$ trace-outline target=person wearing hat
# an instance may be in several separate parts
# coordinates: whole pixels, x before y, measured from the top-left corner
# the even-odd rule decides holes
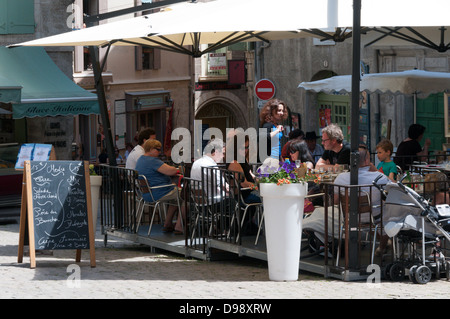
[[[311,132],[307,132],[305,138],[304,138],[308,147],[308,149],[314,161],[314,166],[318,160],[322,155],[324,151],[323,147],[319,144],[316,143],[318,137],[315,132],[316,131],[309,131]]]

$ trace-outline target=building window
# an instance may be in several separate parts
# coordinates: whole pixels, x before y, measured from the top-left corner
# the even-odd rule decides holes
[[[350,119],[350,97],[348,94],[338,95],[329,95],[322,93],[318,93],[319,117],[319,126],[320,130],[332,123],[334,123],[340,126],[344,135],[344,139],[349,140],[350,136]]]
[[[161,68],[161,50],[159,49],[139,46],[135,48],[135,54],[136,58],[135,60],[136,70],[155,70]]]
[[[142,69],[146,70],[151,69],[153,69],[154,59],[154,50],[153,48],[143,47],[142,50]]]

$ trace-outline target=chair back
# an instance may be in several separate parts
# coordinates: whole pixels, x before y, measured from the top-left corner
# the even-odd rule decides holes
[[[136,184],[137,188],[142,195],[143,199],[144,197],[144,195],[149,194],[152,202],[155,201],[149,184],[147,179],[145,175],[141,175],[141,173],[136,180]]]
[[[370,195],[367,191],[360,190],[358,196],[358,213],[362,218],[362,214],[370,214],[371,217],[372,215],[372,207]],[[342,206],[343,212],[348,212],[349,206],[350,208],[350,201],[349,197],[344,194],[340,194],[339,197],[340,202]]]

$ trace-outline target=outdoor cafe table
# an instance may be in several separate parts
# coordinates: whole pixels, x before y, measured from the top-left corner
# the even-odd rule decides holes
[[[449,175],[450,173],[450,164],[446,165],[447,164],[412,164],[411,167],[412,169],[416,169],[420,172],[425,171],[434,171],[438,170]]]

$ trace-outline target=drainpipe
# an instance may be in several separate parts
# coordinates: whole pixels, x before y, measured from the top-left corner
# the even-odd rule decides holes
[[[261,43],[257,41],[255,52],[256,52],[255,63],[255,82],[254,84],[261,79],[264,78],[264,55],[263,51],[271,46],[271,42],[261,45]],[[259,116],[258,99],[257,97],[254,97],[255,104],[257,113],[256,115],[257,119],[256,124],[257,122],[257,128],[259,128],[260,124]]]

